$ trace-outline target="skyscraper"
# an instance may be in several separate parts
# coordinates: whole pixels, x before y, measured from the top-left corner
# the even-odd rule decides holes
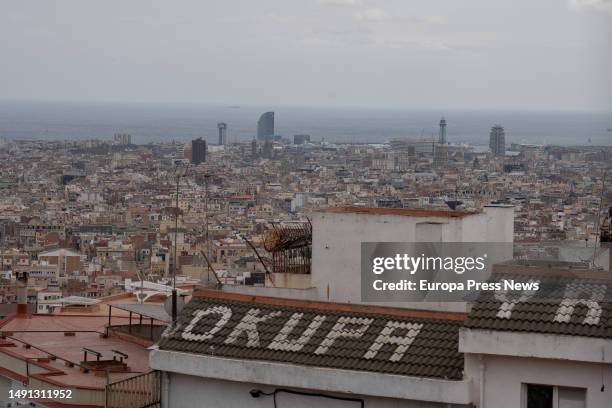
[[[439,139],[438,143],[441,144],[447,144],[446,129],[447,123],[443,116],[440,121],[439,128],[440,126],[439,135]]]
[[[490,149],[494,157],[495,156],[505,156],[505,133],[504,128],[500,125],[496,125],[492,127],[490,134]]]
[[[258,121],[257,128],[257,139],[260,140],[270,139],[274,137],[274,112],[264,112],[260,117]]]
[[[217,124],[218,130],[218,144],[221,145],[225,146],[227,143],[227,124],[223,122],[221,122]]]
[[[192,140],[192,163],[196,165],[206,162],[207,146],[207,142],[201,138],[197,138],[199,139]]]

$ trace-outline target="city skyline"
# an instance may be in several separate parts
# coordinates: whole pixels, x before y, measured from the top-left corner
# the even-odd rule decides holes
[[[612,141],[607,129],[611,127],[610,114],[603,112],[522,111],[420,109],[358,109],[291,107],[252,105],[230,106],[132,104],[21,102],[8,103],[0,101],[0,138],[9,139],[75,140],[88,138],[107,139],[115,133],[130,133],[137,144],[166,140],[188,141],[202,136],[211,144],[218,144],[218,124],[220,120],[228,125],[228,142],[253,139],[257,131],[257,121],[263,112],[274,110],[278,116],[274,134],[288,138],[300,133],[309,134],[313,140],[325,140],[329,142],[362,142],[382,143],[398,137],[437,138],[439,134],[438,123],[442,115],[450,122],[449,136],[454,143],[487,144],[490,127],[496,123],[503,123],[508,131],[508,141],[513,142],[570,145],[609,145]]]

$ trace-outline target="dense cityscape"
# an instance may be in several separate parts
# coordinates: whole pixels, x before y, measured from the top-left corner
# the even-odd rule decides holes
[[[250,142],[228,144],[228,124],[219,123],[218,144],[199,139],[188,143],[176,142],[134,145],[129,134],[116,134],[111,140],[49,141],[23,140],[4,142],[0,148],[1,230],[3,258],[35,260],[39,254],[59,247],[73,250],[83,259],[77,275],[66,278],[61,287],[86,286],[101,294],[110,294],[113,288],[95,280],[120,271],[116,284],[140,271],[163,279],[175,268],[174,241],[178,246],[177,274],[199,280],[202,267],[196,268],[202,250],[224,279],[243,281],[243,273],[262,268],[247,241],[262,249],[265,233],[276,226],[308,222],[310,212],[332,207],[398,208],[475,211],[490,203],[512,204],[515,209],[514,234],[515,242],[582,241],[582,246],[593,246],[610,197],[603,177],[612,159],[612,147],[593,146],[545,146],[512,143],[506,147],[503,126],[492,127],[490,149],[451,142],[444,118],[440,122],[439,140],[395,139],[383,144],[356,144],[310,143],[308,135],[298,134],[291,140],[274,136],[274,113],[268,112],[260,118],[257,136]],[[85,293],[85,288],[65,290]],[[9,260],[3,262],[6,268],[14,263]]]
[[[517,265],[553,265],[573,272],[592,269],[609,270],[609,253],[600,246],[610,241],[610,214],[612,195],[605,178],[612,159],[611,146],[552,146],[506,143],[504,127],[496,125],[491,128],[489,149],[452,141],[452,124],[441,118],[438,137],[432,140],[406,137],[379,144],[312,142],[307,134],[295,134],[292,139],[275,135],[274,112],[265,112],[257,123],[252,141],[228,143],[231,124],[219,122],[215,143],[201,138],[186,143],[174,141],[134,145],[129,133],[117,133],[107,140],[50,141],[34,140],[3,140],[0,149],[0,242],[2,315],[8,319],[2,329],[4,343],[25,345],[23,357],[44,363],[45,369],[55,373],[60,360],[65,362],[53,384],[68,388],[83,382],[93,389],[76,391],[77,400],[96,406],[102,397],[109,398],[108,383],[122,384],[150,369],[145,346],[157,343],[166,324],[172,327],[184,303],[200,290],[220,290],[226,294],[255,294],[361,303],[354,293],[330,290],[343,282],[341,267],[333,272],[312,238],[331,243],[351,236],[388,235],[385,218],[399,215],[408,224],[423,217],[434,224],[445,219],[487,216],[486,224],[513,225],[477,232],[475,240],[515,242],[515,259],[501,270],[517,273]],[[50,336],[78,336],[77,351],[57,347],[57,341],[36,334],[47,329]],[[351,214],[373,220],[374,225],[359,226],[365,221],[341,218]],[[470,310],[447,305],[433,309],[455,313]],[[330,263],[345,263],[347,254],[336,253]],[[83,373],[104,369],[103,374],[83,378]],[[100,334],[102,340],[94,340],[82,331]],[[112,359],[99,360],[114,346]],[[20,321],[19,315],[36,316]],[[74,358],[83,350],[85,359]],[[22,401],[37,401],[30,395]]]
[[[5,0],[0,2],[0,399],[1,408],[612,408],[612,0],[446,0],[424,1],[384,0],[223,1],[191,0]]]

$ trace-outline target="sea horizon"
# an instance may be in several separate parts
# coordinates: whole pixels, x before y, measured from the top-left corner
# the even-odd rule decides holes
[[[506,129],[506,143],[529,143],[546,145],[583,146],[612,146],[612,112],[583,110],[545,110],[375,107],[337,106],[262,105],[235,103],[178,103],[133,102],[0,100],[0,138],[15,140],[29,139],[54,140],[112,139],[114,133],[130,133],[135,144],[166,141],[186,141],[201,137],[214,144],[217,139],[217,122],[228,123],[228,138],[230,142],[251,140],[255,135],[257,120],[260,114],[270,110],[275,112],[276,134],[291,140],[294,134],[310,134],[312,140],[345,143],[383,143],[395,138],[436,139],[439,120],[443,116],[448,123],[447,138],[450,143],[481,145],[488,144],[489,130],[494,125],[500,124]]]

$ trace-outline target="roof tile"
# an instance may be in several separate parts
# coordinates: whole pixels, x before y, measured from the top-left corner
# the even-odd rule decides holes
[[[278,304],[253,303],[245,300],[224,299],[207,296],[195,297],[187,304],[179,317],[177,330],[166,332],[159,344],[160,349],[244,359],[284,362],[295,364],[405,375],[444,378],[458,380],[462,378],[463,356],[458,351],[458,332],[462,322],[455,319],[447,320],[376,313],[352,312],[344,310],[337,311],[306,306],[301,307]],[[285,336],[280,336],[281,331],[296,312],[302,316],[292,330],[287,326]],[[316,316],[323,320],[314,332],[305,332]],[[219,311],[223,306],[229,309],[227,322]],[[275,312],[281,313],[264,320],[257,319]],[[233,331],[235,340],[228,344],[227,338]],[[275,339],[279,340],[275,347],[269,347]]]

